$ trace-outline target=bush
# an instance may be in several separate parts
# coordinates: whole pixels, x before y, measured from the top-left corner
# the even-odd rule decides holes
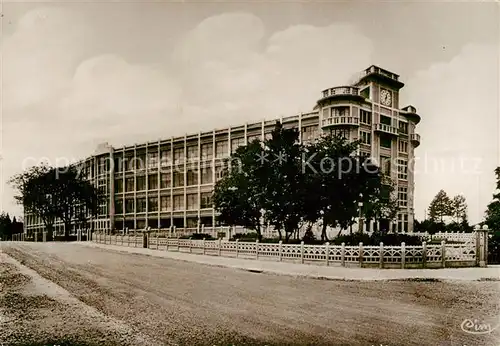
[[[202,239],[209,240],[216,240],[210,234],[196,233],[191,234],[193,235],[187,236],[183,236],[179,238],[181,239],[185,239],[200,240],[204,240]]]
[[[250,233],[238,233],[233,235],[232,240],[236,240],[237,239],[241,241],[254,241],[258,239],[258,235],[256,232],[252,232]]]
[[[420,238],[416,236],[412,236],[404,234],[379,234],[375,233],[371,235],[355,233],[351,235],[343,235],[339,236],[333,240],[333,244],[337,245],[341,245],[343,243],[348,246],[357,246],[361,242],[367,246],[375,246],[380,245],[380,242],[387,246],[400,246],[403,241],[407,245],[413,246],[414,245],[421,245],[422,242]]]

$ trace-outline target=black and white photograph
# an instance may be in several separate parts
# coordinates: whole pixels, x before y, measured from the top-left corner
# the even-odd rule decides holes
[[[499,0],[441,1],[304,1],[32,0],[0,0],[0,346],[303,346],[409,346],[500,346],[500,4]]]

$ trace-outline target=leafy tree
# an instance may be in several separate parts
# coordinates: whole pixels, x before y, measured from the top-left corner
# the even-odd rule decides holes
[[[434,222],[438,221],[443,222],[443,216],[451,216],[453,211],[452,208],[452,202],[444,190],[440,190],[431,202],[429,208],[429,219]]]
[[[485,222],[489,229],[493,231],[500,231],[500,167],[497,167],[494,172],[496,176],[496,190],[493,196],[493,200],[489,204],[485,213]]]
[[[51,169],[48,165],[43,164],[39,166],[34,166],[22,173],[17,175],[10,179],[10,182],[18,192],[14,197],[17,203],[23,205],[24,211],[39,217],[43,222],[48,233],[48,240],[52,239],[53,227],[57,213],[51,199],[51,196],[53,192],[53,187],[46,184],[45,180]]]
[[[466,200],[464,196],[460,195],[455,195],[451,201],[451,215],[456,223],[462,223],[467,220],[467,209],[468,211]]]
[[[231,158],[232,165],[227,175],[217,182],[215,186],[213,197],[214,206],[218,213],[217,220],[218,221],[228,225],[239,225],[255,231],[258,235],[259,240],[262,240],[262,227],[261,223],[263,215],[262,209],[264,196],[262,183],[266,179],[264,169],[258,158],[263,150],[259,141],[254,141],[243,147],[238,148],[235,153]]]
[[[26,211],[38,216],[43,220],[48,234],[48,240],[51,240],[53,236],[53,227],[54,221],[58,218],[65,224],[65,238],[68,239],[72,223],[78,216],[76,212],[77,208],[82,208],[92,215],[97,214],[100,197],[96,188],[79,174],[76,168],[72,166],[64,168],[54,168],[44,165],[33,167],[11,179],[11,183],[15,186],[19,194],[15,197],[18,203],[22,204]]]
[[[1,212],[0,217],[0,239],[5,240],[11,240],[12,238],[13,231],[12,222],[8,213]]]
[[[363,215],[367,221],[374,220],[374,233],[389,231],[384,229],[379,229],[378,225],[380,221],[389,221],[396,218],[399,208],[398,199],[395,193],[395,184],[390,179],[390,178],[381,174],[381,179],[376,191],[377,193],[368,196],[369,198],[365,200],[363,207]]]
[[[263,169],[266,179],[263,183],[263,193],[267,196],[263,200],[262,206],[265,211],[265,219],[278,231],[281,240],[281,230],[285,231],[286,242],[298,227],[303,218],[305,207],[304,208],[305,194],[305,174],[302,173],[302,159],[303,147],[298,143],[299,133],[296,128],[290,129],[283,128],[282,124],[277,122],[275,129],[273,130],[271,138],[265,141],[263,153],[265,160],[262,160],[263,165]]]

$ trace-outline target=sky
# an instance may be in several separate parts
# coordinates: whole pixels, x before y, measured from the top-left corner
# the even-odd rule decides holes
[[[76,161],[92,154],[99,143],[106,142],[118,147],[157,139],[311,111],[324,89],[348,83],[356,73],[374,64],[398,74],[406,85],[401,91],[401,105],[413,104],[423,119],[416,129],[422,139],[415,153],[418,158],[415,174],[415,211],[417,219],[423,219],[425,209],[441,188],[451,196],[462,194],[467,198],[471,222],[480,221],[495,189],[494,168],[500,165],[499,85],[500,77],[500,4],[492,2],[279,2],[229,3],[101,2],[20,2],[6,0],[2,2],[1,45],[0,209],[19,216],[23,211],[13,200],[13,191],[7,180],[27,167],[44,159],[53,164]]]

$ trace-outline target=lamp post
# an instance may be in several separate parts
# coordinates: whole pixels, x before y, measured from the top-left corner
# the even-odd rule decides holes
[[[363,232],[363,228],[362,211],[363,203],[362,201],[363,195],[361,192],[359,195],[360,199],[358,203],[359,211],[358,231],[361,235]]]

